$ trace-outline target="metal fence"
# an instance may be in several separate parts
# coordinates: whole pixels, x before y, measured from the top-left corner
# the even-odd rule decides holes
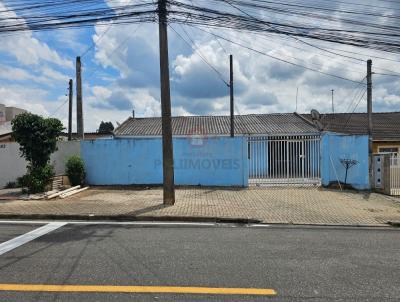
[[[390,195],[400,195],[400,157],[394,155],[390,157]]]
[[[252,136],[248,138],[249,180],[249,184],[265,184],[278,185],[297,184],[301,185],[310,184],[320,184],[320,135],[288,135],[286,136]]]

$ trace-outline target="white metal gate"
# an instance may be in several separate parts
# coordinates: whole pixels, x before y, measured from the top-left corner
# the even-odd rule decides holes
[[[302,185],[309,184],[320,184],[320,135],[295,135],[291,136],[252,136],[248,138],[248,150],[249,184],[271,184],[275,185],[298,184]]]
[[[399,196],[400,194],[400,157],[393,154],[390,158],[390,195],[394,195]]]

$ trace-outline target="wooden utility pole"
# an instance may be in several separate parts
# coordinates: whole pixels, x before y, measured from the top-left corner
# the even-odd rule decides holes
[[[233,137],[234,137],[234,95],[233,76],[233,57],[234,56],[230,55],[230,81],[229,85],[230,91],[230,136]]]
[[[81,61],[79,55],[76,59],[76,90],[77,98],[76,96],[77,104],[77,135],[78,139],[84,139],[84,130],[83,119],[82,98],[82,86],[81,65]]]
[[[369,166],[369,178],[370,188],[372,188],[373,171],[372,167],[373,163],[372,152],[372,133],[373,129],[372,116],[372,60],[369,59],[367,62],[367,102],[368,124],[368,144]]]
[[[72,139],[72,117],[73,99],[73,81],[71,78],[69,81],[69,101],[68,120],[68,140],[71,141]]]
[[[161,94],[162,131],[163,164],[163,201],[164,205],[173,205],[175,201],[174,174],[173,153],[172,131],[171,118],[170,82],[169,75],[168,43],[167,26],[167,0],[158,0],[159,33],[160,68]]]

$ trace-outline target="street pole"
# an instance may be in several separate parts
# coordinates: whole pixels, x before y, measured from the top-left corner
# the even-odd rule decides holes
[[[331,92],[331,101],[332,109],[332,113],[334,113],[334,89],[332,89]]]
[[[372,188],[372,166],[373,162],[372,153],[372,134],[373,130],[372,115],[372,60],[369,59],[367,62],[367,102],[368,124],[368,144],[369,166],[369,178],[370,188]]]
[[[69,101],[68,120],[68,141],[71,141],[72,139],[72,117],[73,99],[73,81],[71,78],[69,81]]]
[[[76,84],[77,104],[77,138],[83,140],[84,138],[84,132],[83,119],[82,98],[82,86],[81,65],[81,61],[79,55],[76,59]]]
[[[230,82],[229,86],[230,90],[230,136],[233,137],[234,137],[234,95],[233,76],[233,57],[234,56],[230,55]]]
[[[163,201],[164,205],[174,205],[175,201],[174,174],[173,153],[172,131],[171,118],[170,82],[169,75],[168,43],[167,28],[167,0],[158,0],[159,33],[160,68],[161,94],[162,131],[163,166]]]

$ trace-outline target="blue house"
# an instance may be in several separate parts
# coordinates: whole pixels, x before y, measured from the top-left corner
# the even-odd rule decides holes
[[[322,123],[312,119],[310,115],[300,115],[296,113],[282,114],[252,114],[235,116],[235,138],[230,138],[230,116],[181,116],[172,118],[174,153],[175,183],[179,185],[232,186],[245,187],[249,185],[328,185],[335,182],[344,182],[346,177],[344,161],[351,160],[356,164],[347,171],[347,183],[358,189],[369,189],[368,162],[368,136],[364,133],[354,133],[343,131],[335,131]],[[162,184],[162,175],[161,118],[157,117],[142,118],[130,117],[115,130],[112,140],[84,141],[82,150],[88,170],[88,180],[93,184]]]

